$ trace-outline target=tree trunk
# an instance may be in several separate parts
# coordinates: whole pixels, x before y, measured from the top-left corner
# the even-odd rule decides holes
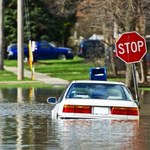
[[[131,11],[132,7],[131,9],[132,5],[132,0],[128,0],[128,6],[129,4],[127,11],[127,13],[125,17],[125,32],[128,32],[132,30],[132,29],[131,25],[129,21],[130,19]],[[127,86],[128,87],[132,87],[133,85],[133,81],[132,70],[132,66],[133,65],[129,64],[130,65],[126,64],[126,77],[125,82]]]
[[[131,64],[127,64],[126,67],[126,78],[125,83],[127,86],[128,87],[132,87],[133,85],[133,80],[132,69],[132,65]]]
[[[137,2],[138,6],[137,8],[137,12],[139,15],[138,19],[136,21],[136,31],[144,37],[145,35],[145,26],[146,22],[144,13],[142,8],[144,7],[141,7],[142,3],[141,0],[138,0]],[[137,66],[139,67],[138,69],[140,74],[138,75],[142,78],[139,79],[140,84],[141,83],[147,82],[147,67],[145,61],[145,60],[144,58],[142,62],[139,62],[141,63]]]
[[[141,61],[137,66],[137,71],[136,69],[137,73],[137,78],[139,83],[142,83],[147,82],[147,67],[145,63],[145,61]],[[144,68],[144,66],[145,66],[145,67]]]
[[[111,58],[111,62],[113,75],[116,77],[118,74],[115,61],[114,58],[114,51],[112,47],[111,48],[111,52],[110,50]]]
[[[3,2],[3,0],[0,0],[0,70],[3,70],[4,62],[4,46],[2,45],[4,45],[3,41],[3,37],[4,23],[4,17],[3,12],[4,10],[3,5],[4,7]]]

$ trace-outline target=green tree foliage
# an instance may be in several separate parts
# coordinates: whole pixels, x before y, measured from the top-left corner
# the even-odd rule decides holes
[[[17,32],[17,9],[16,0],[12,0],[10,4],[10,0],[8,0],[4,2],[4,10],[5,8],[4,15],[4,37],[6,45],[8,42],[8,44],[11,43],[16,42]]]
[[[24,3],[24,40],[26,44],[30,39],[33,40],[45,40],[57,42],[60,45],[66,45],[68,37],[70,36],[70,30],[74,24],[75,20],[74,13],[71,17],[58,16],[54,14],[50,13],[50,11],[46,4],[42,1],[38,0],[25,0]],[[4,3],[4,9],[5,7],[4,16],[4,30],[5,46],[9,45],[9,44],[17,42],[17,1],[15,0],[6,0]]]

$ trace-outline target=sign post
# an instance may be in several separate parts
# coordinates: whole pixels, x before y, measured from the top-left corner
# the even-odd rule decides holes
[[[139,100],[139,95],[138,88],[138,84],[136,76],[136,67],[134,62],[132,65],[133,78],[134,84],[135,94],[136,100],[140,101]]]
[[[147,52],[146,46],[146,42],[144,38],[136,32],[125,32],[127,33],[123,33],[116,43],[116,56],[118,57],[127,64],[132,64],[133,73],[134,85],[136,95],[136,99],[139,100],[138,87],[138,85],[136,77],[136,72],[135,63],[136,63],[140,62]]]

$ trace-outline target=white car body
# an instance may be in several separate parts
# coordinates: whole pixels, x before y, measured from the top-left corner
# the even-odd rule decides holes
[[[134,101],[130,92],[126,86],[122,83],[118,82],[100,81],[84,80],[80,80],[78,81],[73,81],[71,82],[63,93],[55,104],[55,105],[51,113],[52,113],[52,118],[72,119],[75,118],[84,118],[88,119],[89,118],[93,119],[97,118],[110,119],[139,119],[139,111],[137,103]],[[121,95],[115,95],[111,96],[109,92],[111,91],[112,89],[113,94],[116,92]],[[78,89],[78,85],[81,86],[80,91],[73,91]],[[88,91],[88,94],[83,93],[83,89],[87,91]],[[91,97],[92,93],[95,93],[96,97]],[[103,96],[105,97],[98,97],[96,94],[100,94],[98,95]],[[75,93],[75,96],[70,95]],[[81,93],[77,95],[77,92]],[[127,97],[127,99],[124,98]]]

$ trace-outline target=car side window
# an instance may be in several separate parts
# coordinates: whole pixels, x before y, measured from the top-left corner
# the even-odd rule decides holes
[[[49,48],[49,44],[46,42],[41,42],[41,46],[40,44],[41,48],[42,49],[48,49]]]
[[[18,47],[16,46],[18,45],[14,44],[10,46],[10,48],[15,49]]]

